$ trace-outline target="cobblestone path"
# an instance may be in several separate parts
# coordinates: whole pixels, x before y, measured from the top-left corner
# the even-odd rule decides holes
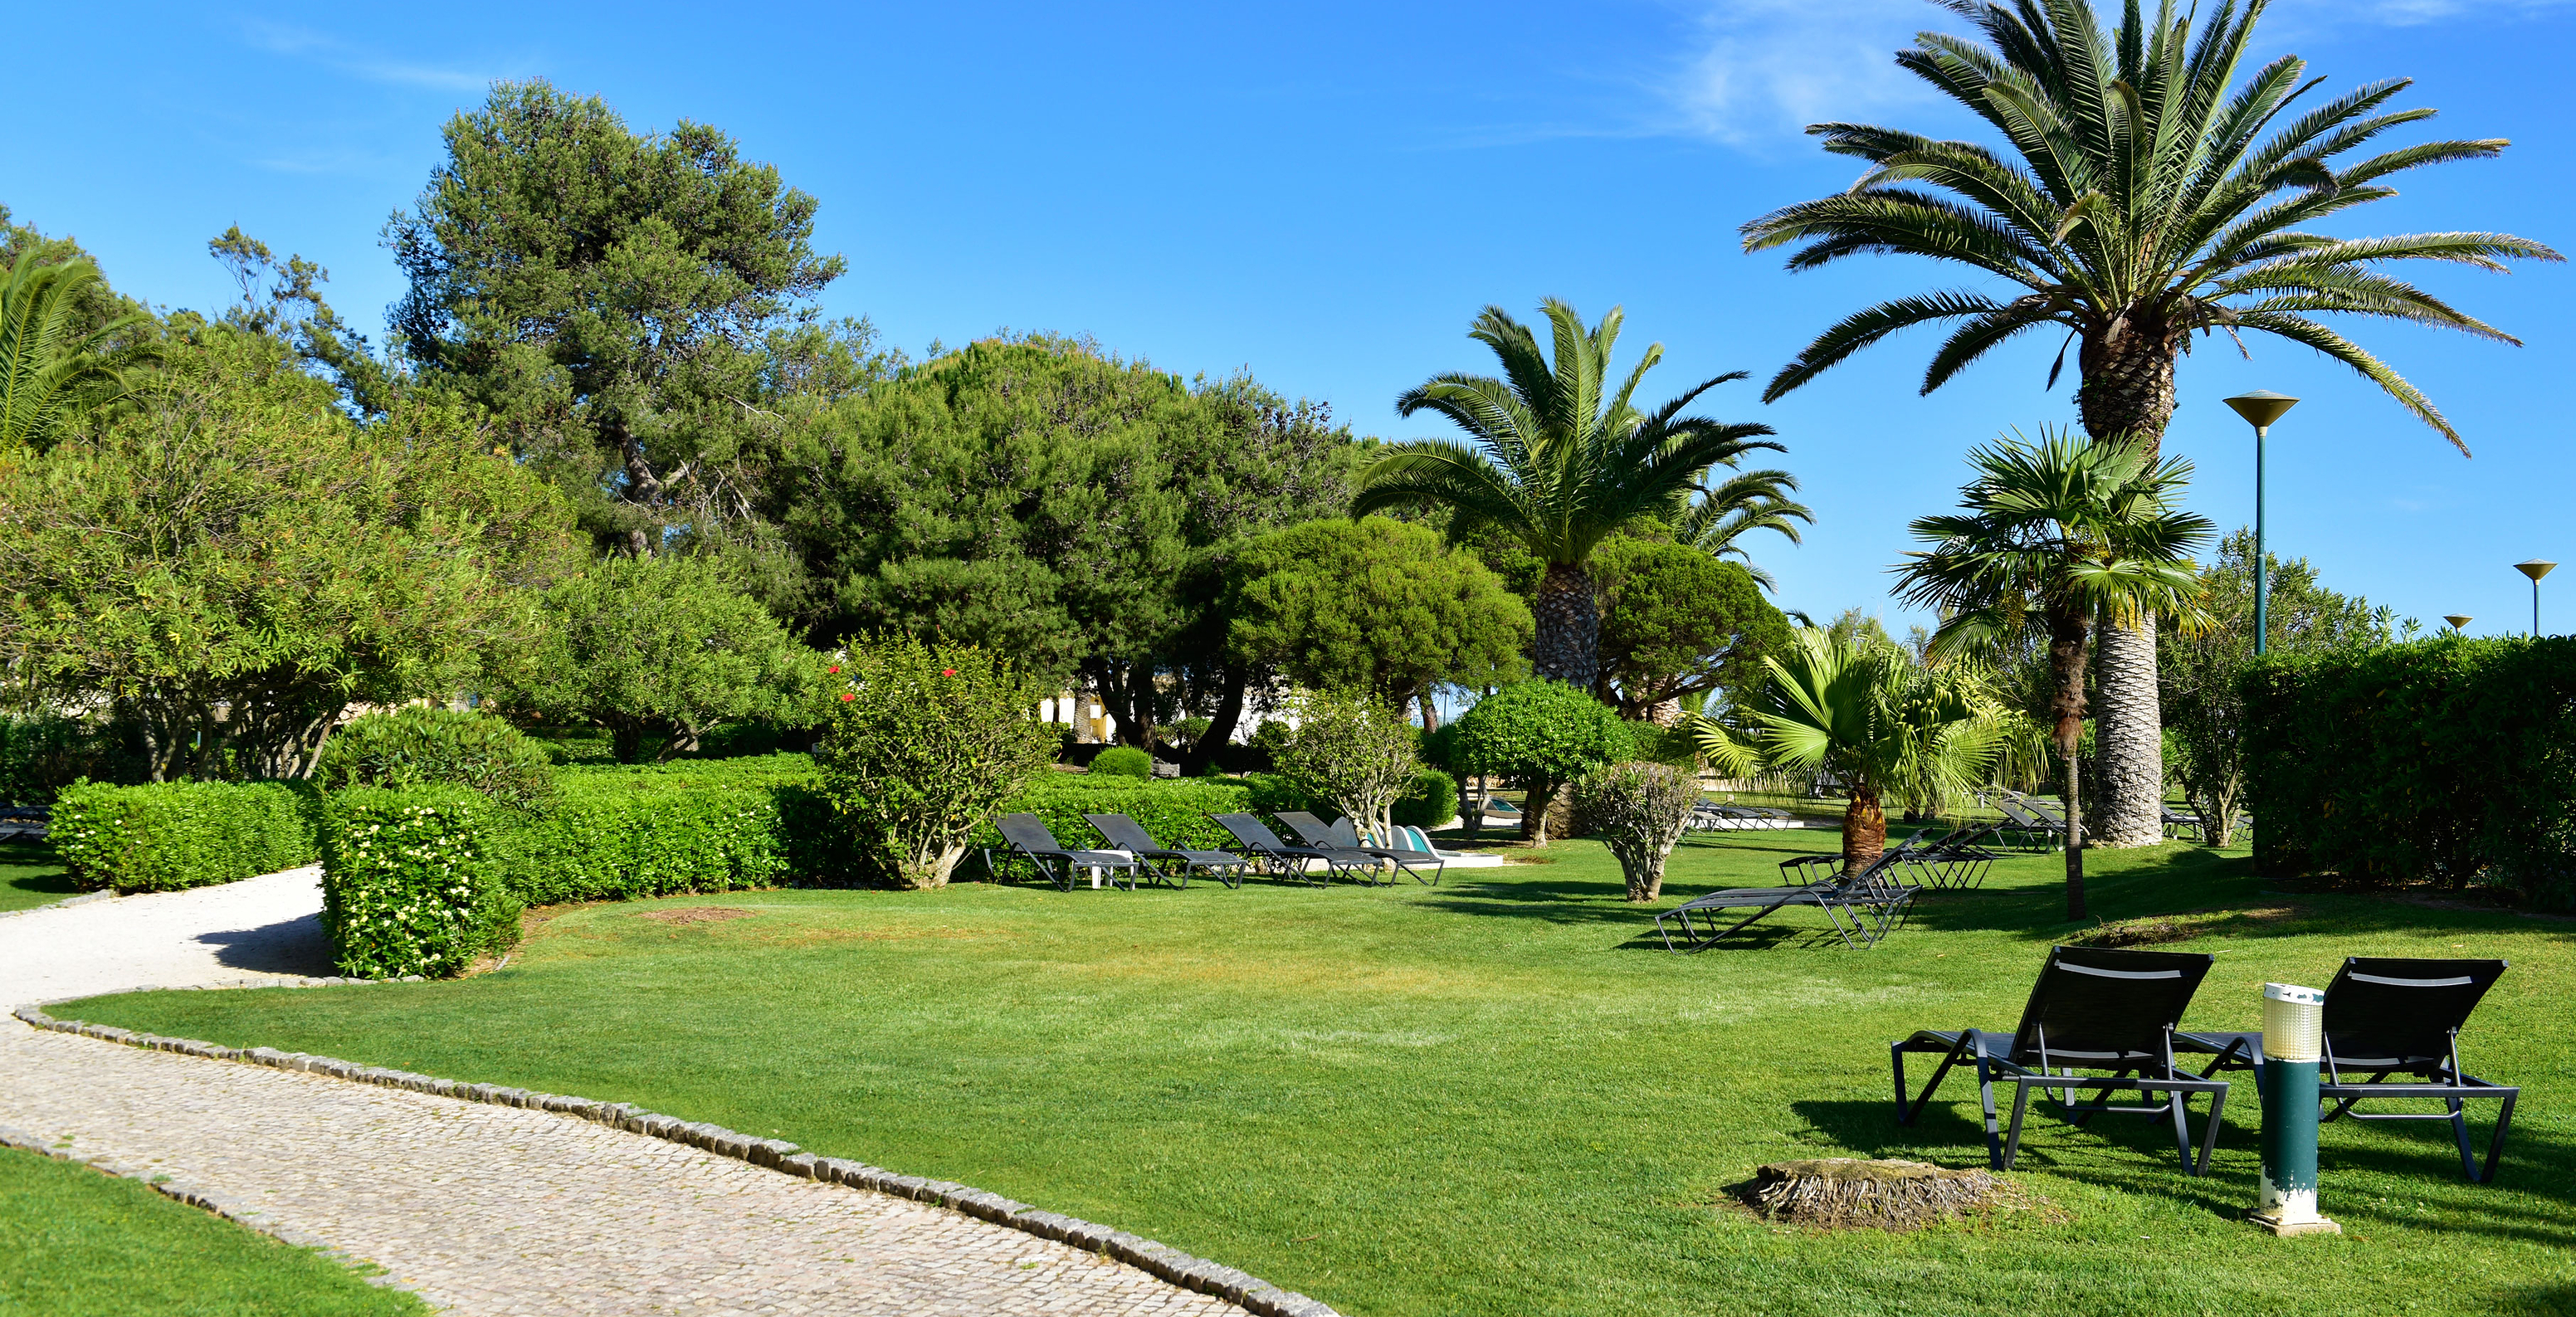
[[[456,1314],[540,1317],[570,1314],[1048,1314],[1238,1314],[1244,1310],[1099,1256],[923,1203],[784,1175],[700,1150],[552,1113],[481,1104],[288,1071],[143,1050],[29,1027],[0,1015],[0,1122],[80,1154],[161,1175],[255,1208],[263,1221],[381,1266],[395,1279]]]

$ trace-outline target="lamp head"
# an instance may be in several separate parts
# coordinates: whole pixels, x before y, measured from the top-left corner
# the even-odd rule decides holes
[[[2268,427],[2300,401],[2294,397],[2266,390],[2258,390],[2224,399],[2225,403],[2258,429]]]
[[[2462,630],[2468,622],[2474,620],[2472,616],[2466,615],[2445,615],[2444,620],[2456,631]]]
[[[2515,564],[2515,568],[2536,583],[2558,565],[2552,561],[2540,560],[2536,558]]]

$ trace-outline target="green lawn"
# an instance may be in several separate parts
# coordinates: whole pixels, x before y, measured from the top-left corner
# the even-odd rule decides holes
[[[78,893],[49,846],[38,843],[0,843],[0,912],[22,909],[62,900]]]
[[[78,1317],[405,1317],[428,1309],[410,1294],[374,1287],[336,1262],[163,1197],[140,1184],[24,1151],[0,1148],[0,1314]]]
[[[1597,845],[1563,842],[1547,864],[1463,873],[1435,891],[1196,886],[1182,893],[963,887],[932,893],[770,892],[564,910],[531,937],[505,972],[459,982],[337,990],[159,994],[102,1000],[60,1013],[238,1045],[268,1044],[462,1078],[628,1101],[915,1173],[960,1181],[1167,1241],[1364,1315],[2020,1312],[2145,1313],[2562,1312],[2576,1308],[2576,1056],[2569,1047],[2576,925],[2357,897],[2268,893],[2243,860],[2180,847],[2092,858],[2097,913],[2113,918],[2217,908],[2262,912],[2216,923],[2194,946],[2222,954],[2190,1024],[2257,1028],[2260,981],[2325,982],[2343,954],[2505,955],[2515,962],[2466,1039],[2472,1069],[2526,1086],[2500,1186],[2468,1186],[2438,1126],[2328,1126],[2324,1201],[2346,1236],[2275,1241],[2239,1221],[2254,1195],[2256,1102],[2243,1082],[2209,1179],[2183,1177],[2154,1126],[2118,1117],[2087,1133],[2038,1122],[2022,1157],[2031,1209],[1908,1235],[1822,1234],[1763,1224],[1730,1207],[1729,1189],[1763,1161],[1842,1154],[1982,1164],[1973,1087],[1960,1083],[1915,1132],[1891,1123],[1886,1043],[1914,1027],[2012,1026],[2045,946],[2066,933],[2055,856],[2008,859],[1983,891],[1927,897],[1912,925],[1869,952],[1827,943],[1812,912],[1789,916],[1793,932],[1685,958],[1665,954]],[[1835,843],[1821,832],[1695,835],[1675,858],[1668,900],[1719,884],[1768,879],[1782,855]],[[676,927],[640,917],[660,908],[737,905],[756,917]]]

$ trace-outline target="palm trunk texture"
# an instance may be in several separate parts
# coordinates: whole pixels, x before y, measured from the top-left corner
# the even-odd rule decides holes
[[[1876,790],[1866,785],[1854,785],[1843,819],[1843,859],[1846,872],[1855,872],[1876,861],[1884,851],[1887,828],[1887,821]]]
[[[1583,567],[1569,564],[1549,563],[1537,590],[1532,610],[1536,624],[1532,655],[1536,676],[1561,681],[1587,691],[1595,689],[1598,669],[1599,601],[1595,583]]]
[[[2097,808],[2104,844],[2123,847],[2152,845],[2162,841],[2161,808],[2165,778],[2157,681],[2157,635],[2151,617],[2135,632],[2106,627],[2101,637],[2101,706],[2097,712],[2097,756],[2104,798]],[[2154,319],[2130,318],[2083,344],[2080,361],[2083,380],[2078,399],[2085,430],[2098,441],[2125,441],[2143,446],[2152,459],[2160,450],[2161,438],[2175,408],[2174,372],[2180,340],[2169,328]]]

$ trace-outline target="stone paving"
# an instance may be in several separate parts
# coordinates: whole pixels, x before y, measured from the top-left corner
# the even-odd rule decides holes
[[[510,1317],[571,1314],[1242,1314],[1240,1306],[1173,1286],[1132,1266],[922,1202],[796,1178],[702,1150],[547,1112],[488,1105],[313,1075],[152,1051],[32,1028],[0,1016],[0,1122],[68,1151],[224,1195],[262,1226],[381,1265],[395,1281],[455,1313]]]

